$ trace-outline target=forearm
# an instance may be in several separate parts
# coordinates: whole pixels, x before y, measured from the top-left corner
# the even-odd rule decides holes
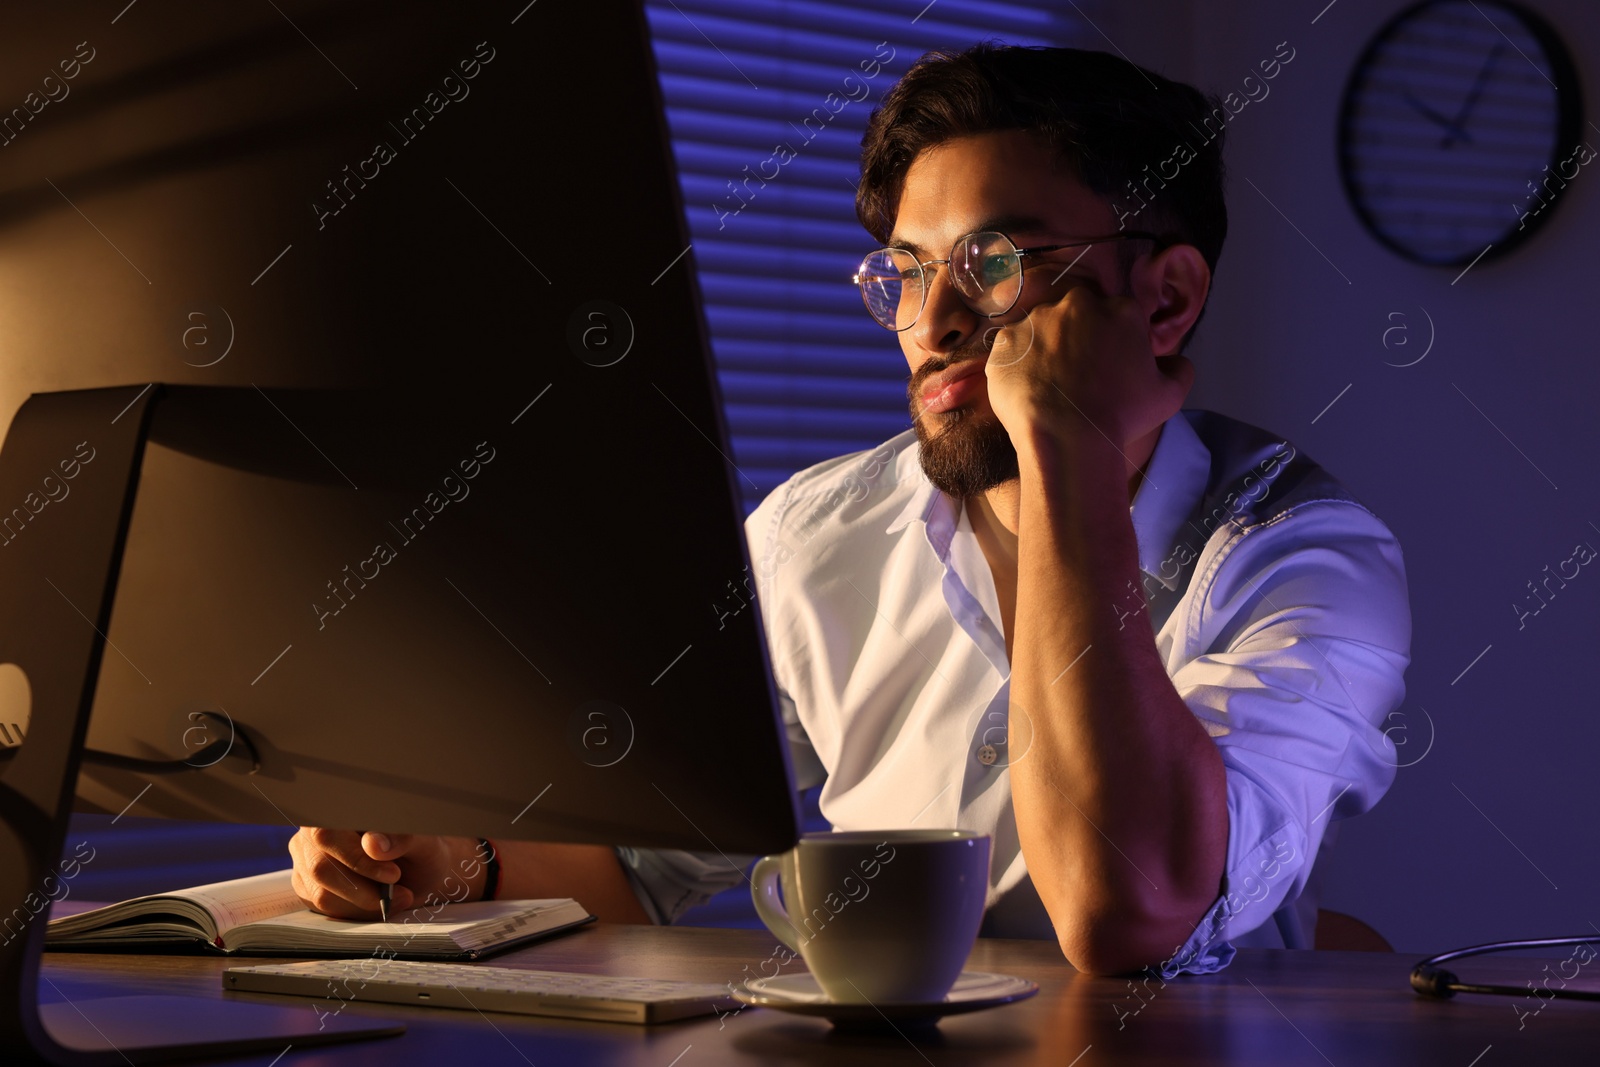
[[[1082,970],[1123,970],[1158,961],[1184,941],[1219,890],[1228,837],[1225,778],[1219,752],[1173,688],[1153,642],[1141,590],[1137,544],[1129,515],[1126,465],[1119,451],[1093,430],[1071,438],[1043,436],[1018,444],[1021,485],[1018,537],[1018,586],[1011,686],[1012,737],[1027,737],[1029,748],[1011,767],[1012,790],[1019,835],[1030,871],[1069,958]]]
[[[496,899],[574,898],[602,921],[647,924],[651,921],[635,894],[613,848],[606,846],[496,839],[493,843],[500,858],[501,870]],[[470,899],[482,898],[487,871],[478,868],[468,880],[471,887]]]

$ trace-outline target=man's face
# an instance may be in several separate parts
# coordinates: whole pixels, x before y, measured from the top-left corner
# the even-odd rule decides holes
[[[1018,477],[1017,457],[1007,432],[989,405],[984,367],[999,327],[1020,321],[1035,304],[1056,301],[1072,286],[1090,284],[1103,294],[1123,293],[1127,277],[1119,262],[1119,240],[1024,257],[1024,285],[1015,307],[997,318],[987,318],[966,307],[950,280],[947,265],[935,266],[925,305],[914,326],[897,334],[911,371],[908,396],[924,471],[937,488],[960,499],[977,494]],[[1055,168],[1051,154],[1028,133],[1012,130],[960,138],[921,152],[908,169],[890,245],[912,250],[921,261],[947,258],[957,238],[976,231],[1000,231],[1022,249],[1116,234],[1116,219],[1111,207],[1065,171]],[[1029,344],[1027,326],[1011,331],[1021,350]]]

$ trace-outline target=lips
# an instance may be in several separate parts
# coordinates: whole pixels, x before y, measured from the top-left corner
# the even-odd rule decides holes
[[[986,359],[968,359],[930,377],[921,388],[920,396],[924,411],[940,413],[954,409],[976,397],[987,383],[984,374]]]

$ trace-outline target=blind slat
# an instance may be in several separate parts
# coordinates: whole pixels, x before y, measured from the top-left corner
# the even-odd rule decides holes
[[[1093,32],[1087,21],[1105,0],[1048,7],[984,0],[894,0],[869,6],[822,0],[645,0],[716,365],[724,397],[735,463],[756,488],[741,478],[747,510],[794,471],[843,453],[872,447],[908,426],[904,361],[895,338],[870,321],[848,279],[873,240],[854,219],[861,136],[871,111],[916,58],[932,48],[963,49],[986,37],[1021,45],[1090,42]],[[793,156],[781,163],[774,154],[780,144]]]

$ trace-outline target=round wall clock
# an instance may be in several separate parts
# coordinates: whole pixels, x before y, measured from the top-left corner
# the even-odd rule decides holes
[[[1425,0],[1400,12],[1378,32],[1358,61],[1346,86],[1339,126],[1340,168],[1346,192],[1366,227],[1385,245],[1416,263],[1444,266],[1462,265],[1507,253],[1545,222],[1567,186],[1596,152],[1582,136],[1581,96],[1574,63],[1554,28],[1526,7],[1496,0]]]

